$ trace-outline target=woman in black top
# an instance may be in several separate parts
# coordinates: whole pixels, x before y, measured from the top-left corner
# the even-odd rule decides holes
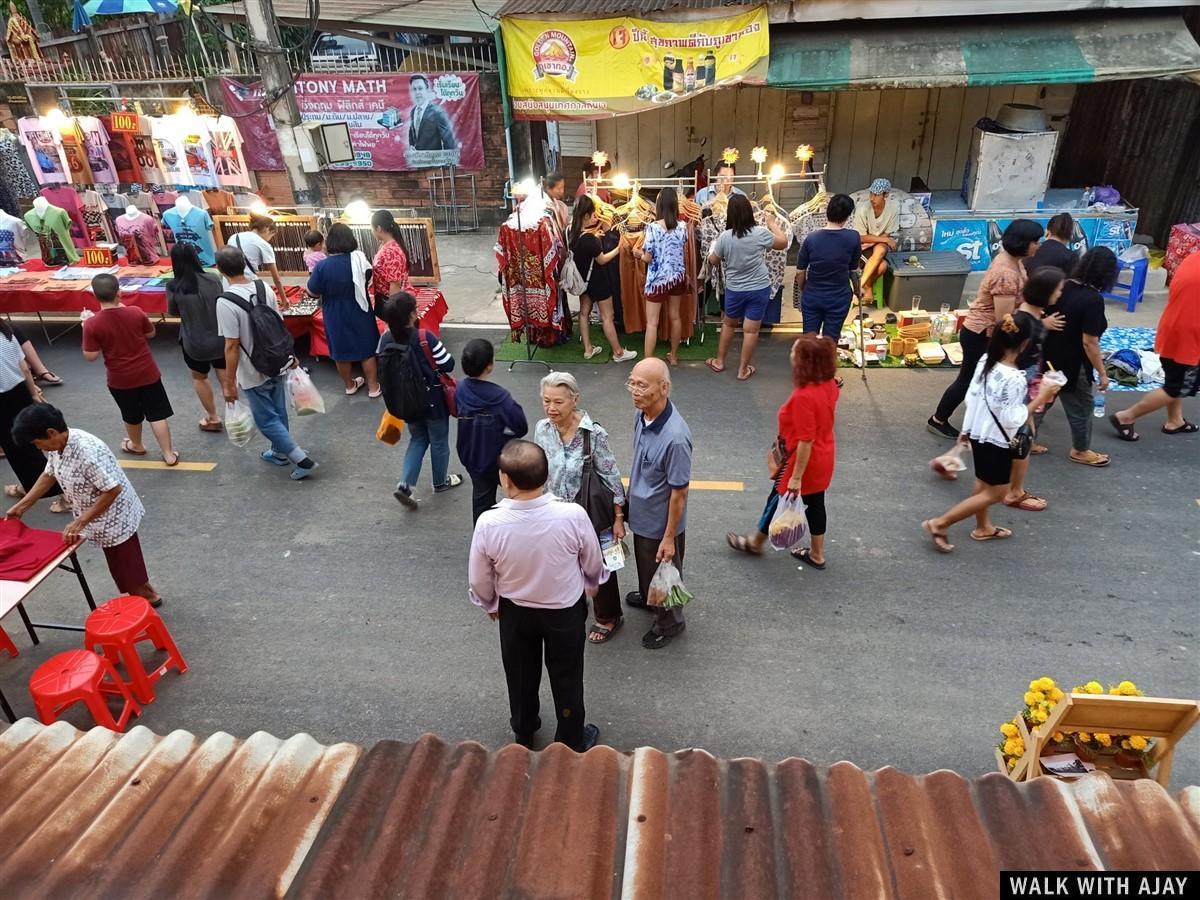
[[[587,290],[580,298],[580,333],[584,348],[584,359],[590,359],[602,351],[602,347],[594,347],[591,342],[589,320],[593,302],[598,306],[604,334],[609,343],[613,362],[624,362],[636,358],[636,352],[625,350],[620,344],[614,323],[613,301],[613,284],[617,275],[616,266],[610,266],[611,261],[619,254],[619,248],[604,252],[597,231],[598,218],[592,198],[584,194],[575,201],[568,241],[578,271],[587,281]]]
[[[165,287],[169,314],[181,318],[180,341],[184,360],[191,372],[194,390],[206,414],[199,424],[201,431],[218,432],[222,430],[222,421],[216,410],[209,374],[214,369],[225,371],[224,351],[225,343],[218,330],[216,315],[216,302],[223,289],[221,279],[203,270],[196,246],[178,241],[170,253],[174,277]]]
[[[1057,307],[1050,312],[1060,312],[1064,319],[1063,330],[1047,334],[1044,349],[1045,360],[1067,376],[1067,382],[1058,396],[1071,428],[1073,449],[1068,457],[1074,462],[1095,467],[1108,466],[1109,456],[1091,450],[1094,390],[1093,369],[1099,376],[1099,391],[1106,391],[1109,383],[1099,345],[1100,337],[1107,328],[1103,293],[1110,291],[1117,280],[1119,269],[1117,258],[1110,248],[1094,247],[1081,258],[1072,276],[1065,284]]]
[[[1069,245],[1075,229],[1075,221],[1069,213],[1060,213],[1051,218],[1048,223],[1044,240],[1034,255],[1025,262],[1027,272],[1032,273],[1042,267],[1052,266],[1060,270],[1064,276],[1069,276],[1073,271],[1078,261],[1078,255]]]

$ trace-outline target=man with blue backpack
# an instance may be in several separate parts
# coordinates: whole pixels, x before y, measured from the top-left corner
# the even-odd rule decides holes
[[[294,465],[291,477],[294,481],[308,478],[318,466],[290,435],[287,408],[286,371],[297,365],[292,339],[275,305],[274,297],[267,292],[261,281],[247,278],[245,257],[237,247],[227,246],[216,253],[217,267],[227,286],[218,299],[216,309],[219,334],[225,339],[225,369],[222,375],[223,395],[227,403],[237,402],[240,391],[244,393],[257,427],[272,445],[260,455],[262,459],[277,466]]]

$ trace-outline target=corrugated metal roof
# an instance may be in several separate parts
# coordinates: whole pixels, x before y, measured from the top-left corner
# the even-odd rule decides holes
[[[0,734],[0,884],[8,897],[78,897],[217,898],[282,896],[359,756],[360,749],[348,743],[324,747],[305,734],[283,741],[261,732],[242,741],[222,732],[203,740],[180,730],[160,738],[140,725],[121,735],[99,728],[81,733],[63,721],[47,727],[25,718]]]
[[[195,897],[231,896],[485,898],[499,897],[662,898],[732,897],[907,898],[997,896],[1000,869],[1194,869],[1200,867],[1200,788],[1187,788],[1174,800],[1154,781],[1116,782],[1101,774],[1068,784],[1045,777],[1020,785],[997,773],[970,781],[946,770],[914,777],[889,768],[867,773],[846,762],[820,768],[798,758],[771,765],[752,759],[721,760],[697,750],[668,754],[647,748],[624,754],[602,746],[580,756],[557,744],[536,754],[514,745],[492,753],[476,743],[451,745],[429,735],[412,744],[382,742],[361,757],[347,744],[324,749],[305,735],[281,742],[262,734],[241,742],[221,734],[202,742],[180,731],[161,739],[138,727],[122,737],[98,729],[83,735],[62,723],[45,729],[26,719],[0,736],[0,848],[0,882],[14,894],[65,895],[85,881],[95,895]]]
[[[340,27],[354,27],[367,30],[458,35],[490,35],[500,24],[495,18],[501,5],[501,0],[415,0],[339,0],[322,5],[319,22],[327,28]],[[302,24],[308,21],[308,0],[273,0],[272,5],[279,20],[291,24]],[[244,18],[244,8],[240,2],[207,7],[209,14]]]
[[[628,14],[637,15],[656,14],[696,10],[718,10],[728,7],[764,6],[764,0],[508,0],[500,9],[500,16],[525,16],[539,14],[568,14],[575,17],[588,17],[598,14]]]

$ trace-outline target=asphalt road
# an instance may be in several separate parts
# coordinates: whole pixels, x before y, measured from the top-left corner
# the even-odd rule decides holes
[[[753,528],[768,488],[763,461],[779,405],[787,395],[786,337],[766,341],[756,378],[745,385],[691,363],[675,373],[674,399],[695,435],[694,479],[744,482],[744,491],[694,491],[690,503],[686,582],[696,595],[685,636],[658,653],[639,646],[649,616],[632,609],[618,639],[587,651],[587,707],[605,742],[619,749],[700,747],[722,756],[803,757],[824,765],[845,758],[866,769],[890,765],[915,773],[947,767],[972,776],[991,770],[998,725],[1019,711],[1028,680],[1048,674],[1063,684],[1131,679],[1152,695],[1200,696],[1200,437],[1165,437],[1146,421],[1141,444],[1121,444],[1101,422],[1094,445],[1115,459],[1106,471],[1069,463],[1066,419],[1054,412],[1042,437],[1055,454],[1034,460],[1029,486],[1051,502],[1043,514],[1004,509],[995,518],[1017,532],[1011,541],[976,545],[959,525],[952,556],[935,555],[918,523],[963,497],[970,483],[936,481],[926,461],[947,445],[922,427],[950,372],[873,370],[865,384],[850,370],[838,409],[838,470],[829,497],[828,571],[801,571],[784,553],[749,559],[726,548],[726,531]],[[140,722],[156,731],[310,733],[323,742],[414,739],[424,732],[497,746],[508,741],[506,701],[495,626],[467,600],[465,572],[470,536],[469,488],[433,497],[425,464],[419,513],[408,513],[390,497],[404,451],[374,440],[381,402],[345,397],[330,363],[313,366],[330,412],[297,421],[294,432],[322,466],[305,484],[195,425],[200,412],[170,327],[153,342],[177,414],[172,423],[184,460],[216,462],[211,472],[136,470],[129,473],[148,510],[141,534],[153,580],[168,599],[163,614],[191,668],[184,677],[168,676]],[[116,445],[123,431],[100,365],[83,363],[77,330],[42,353],[68,384],[46,392],[74,424]],[[624,468],[631,449],[632,414],[622,365],[575,366],[591,415],[608,428]],[[32,714],[26,678],[50,653],[77,645],[77,635],[51,632],[33,649],[14,615],[4,623],[23,651],[18,659],[0,661],[0,681],[20,714]],[[83,606],[73,577],[55,574],[29,602],[36,618],[80,621]],[[537,419],[539,368],[520,366],[496,375]],[[1200,784],[1200,733],[1192,733],[1177,755],[1173,785]],[[98,550],[80,554],[98,596],[114,590]],[[500,332],[446,331],[452,353],[480,333],[499,341]],[[40,508],[26,520],[52,528],[63,521]],[[543,739],[553,734],[548,688],[544,687]],[[1113,394],[1112,408],[1130,405],[1137,395]],[[1200,404],[1190,400],[1186,411],[1200,421]]]

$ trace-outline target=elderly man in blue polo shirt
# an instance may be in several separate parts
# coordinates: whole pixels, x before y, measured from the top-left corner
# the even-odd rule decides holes
[[[670,560],[682,571],[685,543],[686,509],[691,472],[692,438],[688,425],[670,400],[671,381],[669,368],[662,359],[650,358],[637,363],[626,383],[636,409],[633,461],[630,470],[628,527],[634,536],[634,552],[638,573],[639,591],[626,596],[626,605],[647,609],[648,588],[659,563]],[[658,609],[654,625],[641,639],[646,649],[661,649],[685,629],[682,609]]]

